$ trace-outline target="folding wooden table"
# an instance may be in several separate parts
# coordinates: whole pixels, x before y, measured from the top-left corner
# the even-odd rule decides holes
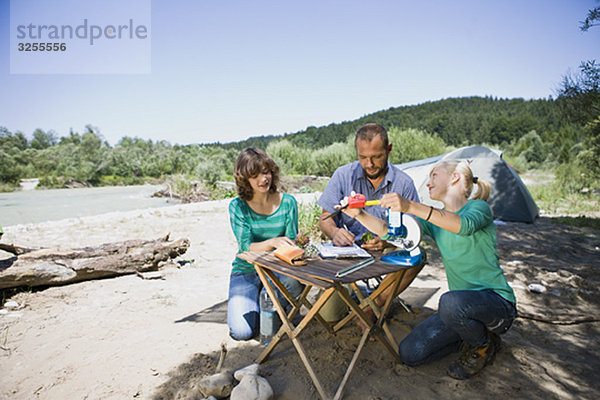
[[[265,360],[285,334],[290,338],[321,397],[325,400],[329,398],[322,387],[298,338],[311,320],[315,319],[332,335],[357,316],[366,328],[350,363],[333,399],[340,399],[362,349],[371,335],[375,337],[394,358],[397,362],[401,362],[398,353],[398,347],[385,320],[393,298],[397,296],[398,287],[406,270],[418,266],[408,267],[389,264],[377,260],[368,266],[340,278],[336,277],[337,272],[358,262],[358,259],[331,260],[311,259],[303,266],[292,266],[278,259],[270,252],[245,252],[237,256],[253,264],[281,319],[282,326],[258,358],[257,364]],[[323,320],[318,313],[325,303],[334,293],[338,294],[350,308],[350,313],[333,327]],[[273,272],[280,273],[294,278],[306,285],[298,300],[294,299]],[[390,276],[373,292],[365,298],[355,282],[382,275]],[[381,309],[373,301],[391,285],[394,296],[389,296]],[[312,305],[306,298],[312,286],[324,290],[321,295]],[[293,307],[287,315],[275,292],[276,287]],[[309,311],[296,326],[291,321],[298,312],[303,304]],[[343,284],[350,284],[359,301],[355,301],[344,288]],[[364,311],[370,305],[378,319],[374,321],[367,316]]]

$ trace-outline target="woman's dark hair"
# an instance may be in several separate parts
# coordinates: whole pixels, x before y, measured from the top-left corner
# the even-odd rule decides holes
[[[279,173],[280,169],[277,165],[264,151],[257,148],[246,148],[239,155],[234,166],[234,176],[239,197],[244,200],[248,201],[252,199],[254,194],[248,179],[256,177],[260,173],[266,170],[272,173],[271,184],[268,192],[274,193],[277,192],[277,186],[279,182]]]

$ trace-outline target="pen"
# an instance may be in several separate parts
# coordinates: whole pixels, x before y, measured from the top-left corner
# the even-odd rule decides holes
[[[352,265],[337,272],[335,276],[338,278],[340,278],[350,274],[363,268],[373,263],[374,263],[375,259],[372,257],[368,258],[368,259],[361,261],[356,264]]]

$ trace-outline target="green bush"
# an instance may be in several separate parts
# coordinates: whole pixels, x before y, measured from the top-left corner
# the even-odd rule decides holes
[[[283,174],[289,175],[293,174],[308,175],[313,173],[314,163],[311,153],[308,149],[298,147],[287,140],[284,139],[279,141],[270,143],[266,149],[267,154],[278,164]]]
[[[314,166],[313,173],[314,175],[325,176],[331,176],[335,170],[339,167],[355,160],[356,154],[353,141],[351,142],[348,141],[344,142],[334,143],[324,148],[318,150],[313,153]]]
[[[391,163],[396,164],[422,159],[439,155],[446,152],[446,145],[442,139],[435,135],[432,135],[420,130],[410,128],[402,130],[396,127],[391,127],[388,131],[389,140],[392,145],[392,151],[389,159]]]
[[[548,145],[544,143],[540,137],[535,131],[531,131],[522,137],[518,139],[516,143],[511,148],[510,152],[514,155],[518,156],[520,162],[524,165],[535,168],[545,161],[548,155]]]

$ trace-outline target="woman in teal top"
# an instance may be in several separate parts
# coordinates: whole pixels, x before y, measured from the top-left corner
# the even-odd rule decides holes
[[[277,187],[279,176],[279,169],[275,162],[262,150],[255,148],[247,148],[239,155],[234,168],[234,176],[239,196],[231,201],[229,207],[230,223],[238,244],[238,254],[245,251],[270,251],[284,245],[293,245],[298,232],[298,212],[297,203],[293,196],[278,192]],[[230,277],[227,318],[231,337],[236,340],[249,340],[257,335],[259,326],[259,297],[262,284],[252,265],[235,257]],[[303,287],[298,281],[283,275],[277,275],[292,296],[297,297],[301,292]]]
[[[441,201],[445,206],[441,210],[406,199],[394,192],[383,196],[380,203],[382,207],[411,214],[417,216],[424,234],[432,237],[438,245],[446,272],[450,291],[441,296],[437,312],[417,326],[399,345],[399,354],[406,364],[415,366],[441,358],[460,348],[460,358],[449,366],[448,374],[455,379],[466,379],[476,374],[493,361],[500,344],[499,334],[505,333],[510,327],[516,316],[515,296],[500,267],[496,244],[496,231],[491,210],[486,201],[490,192],[490,184],[475,177],[467,163],[463,162],[442,162],[432,169],[428,186],[431,199]],[[373,232],[378,233],[385,238],[387,231],[387,223],[358,209],[346,209],[347,213],[355,218]],[[469,200],[475,183],[478,189],[473,199]]]

